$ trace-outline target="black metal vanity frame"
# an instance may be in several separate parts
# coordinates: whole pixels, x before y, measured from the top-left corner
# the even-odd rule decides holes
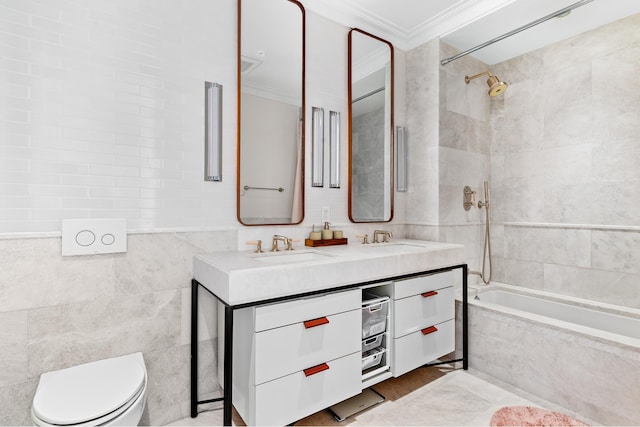
[[[233,315],[235,310],[246,308],[263,304],[280,302],[329,292],[340,291],[368,285],[403,279],[451,270],[462,269],[462,358],[426,364],[422,367],[433,366],[457,362],[462,362],[464,371],[468,369],[468,324],[467,289],[468,285],[467,270],[467,263],[454,266],[405,275],[391,277],[380,280],[365,282],[360,282],[356,284],[297,294],[283,297],[261,300],[243,304],[229,305],[195,279],[192,279],[191,290],[191,339],[190,388],[190,417],[195,418],[198,414],[198,405],[223,401],[223,425],[228,426],[232,425],[232,384],[233,330]],[[197,387],[198,353],[198,292],[200,286],[223,304],[225,308],[224,341],[224,380],[222,397],[199,401]]]

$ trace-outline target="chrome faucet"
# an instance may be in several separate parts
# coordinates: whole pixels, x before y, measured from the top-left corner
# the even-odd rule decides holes
[[[380,243],[379,239],[378,241],[378,236],[382,236],[382,242],[384,243],[388,242],[390,237],[392,237],[392,233],[390,231],[380,230],[374,230],[373,239],[373,243]]]
[[[272,240],[272,244],[271,251],[275,252],[279,251],[278,242],[278,241],[282,241],[286,246],[286,250],[293,250],[292,244],[293,240],[285,236],[279,235],[274,235]]]

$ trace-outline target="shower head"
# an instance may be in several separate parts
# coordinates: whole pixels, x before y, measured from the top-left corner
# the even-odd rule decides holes
[[[484,72],[470,77],[465,75],[465,81],[468,85],[471,80],[475,79],[484,75],[488,75],[487,84],[490,87],[488,92],[489,96],[494,97],[500,94],[505,91],[508,86],[508,84],[500,80],[499,78],[488,71]]]
[[[489,96],[493,97],[505,91],[508,86],[508,84],[499,80],[499,78],[495,76],[491,76],[487,81],[487,83],[489,86],[489,93],[488,91]]]

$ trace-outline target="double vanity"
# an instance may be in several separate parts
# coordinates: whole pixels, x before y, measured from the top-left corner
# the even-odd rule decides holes
[[[312,249],[303,247],[288,251],[257,253],[249,251],[202,254],[194,257],[194,279],[192,283],[192,317],[191,416],[196,417],[198,404],[224,400],[224,425],[230,425],[232,403],[248,425],[286,425],[358,394],[364,389],[388,378],[398,376],[429,363],[443,363],[436,360],[455,351],[455,287],[466,289],[466,267],[463,246],[415,240],[395,240],[389,243],[369,244],[353,244]],[[223,370],[219,375],[223,380],[224,398],[199,401],[197,394],[197,330],[198,291],[200,287],[214,295],[224,305],[224,329],[218,339],[224,341]],[[463,356],[461,360],[466,370],[466,292],[463,292]]]

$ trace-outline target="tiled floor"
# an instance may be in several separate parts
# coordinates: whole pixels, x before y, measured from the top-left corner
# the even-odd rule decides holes
[[[393,378],[372,387],[386,398],[384,402],[349,418],[342,422],[337,422],[327,410],[321,411],[299,421],[294,425],[309,426],[419,425],[424,426],[488,426],[493,413],[503,406],[516,405],[526,405],[542,407],[562,412],[579,419],[580,417],[554,405],[526,395],[522,391],[511,389],[505,385],[501,387],[480,373],[439,367],[433,367],[415,370],[398,378]],[[169,425],[176,426],[189,426],[222,425],[222,410],[213,410],[200,413],[196,419],[186,418],[177,421]],[[245,425],[240,417],[234,412],[233,425]],[[581,419],[583,421],[594,425],[590,420]]]

